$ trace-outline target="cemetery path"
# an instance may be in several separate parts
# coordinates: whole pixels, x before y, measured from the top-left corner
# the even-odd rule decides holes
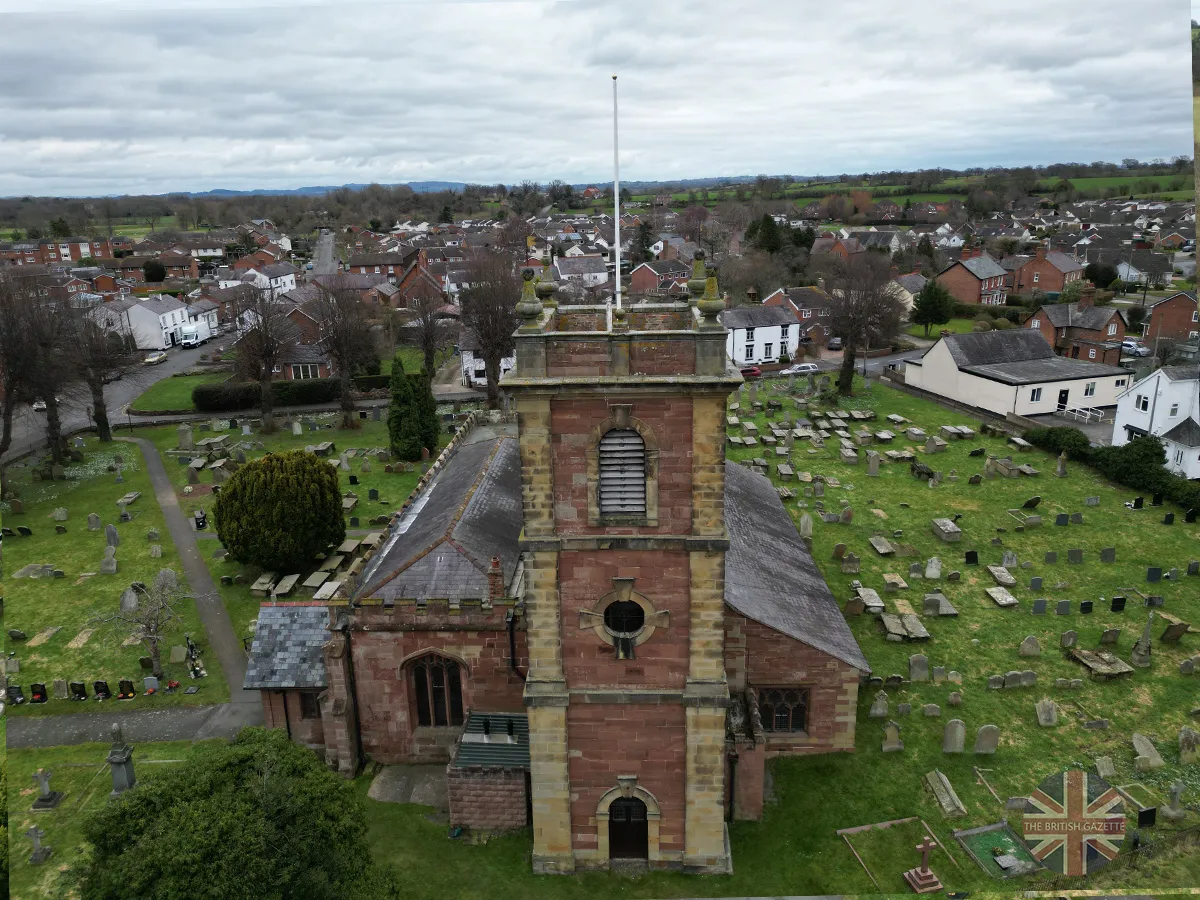
[[[34,717],[8,717],[7,745],[16,748],[56,746],[109,740],[112,723],[120,723],[126,738],[136,741],[159,741],[234,737],[245,725],[262,725],[263,717],[259,693],[242,689],[246,668],[245,652],[199,550],[195,534],[179,506],[173,488],[156,447],[144,439],[122,437],[117,440],[137,445],[142,453],[154,491],[193,594],[213,654],[218,659],[230,690],[231,701],[224,704],[163,710],[117,711]]]
[[[237,635],[221,597],[201,554],[195,535],[179,505],[173,487],[157,449],[150,441],[139,438],[118,438],[123,441],[137,445],[142,452],[158,503],[163,513],[167,528],[179,554],[181,564],[195,598],[195,603],[208,637],[211,651],[220,662],[222,671],[229,685],[231,704],[253,706],[261,711],[260,700],[256,692],[244,691],[242,687],[246,670],[246,655],[242,642]]]

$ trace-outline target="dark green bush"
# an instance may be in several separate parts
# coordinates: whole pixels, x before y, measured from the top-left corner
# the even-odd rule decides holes
[[[1135,490],[1150,493],[1161,492],[1165,494],[1173,493],[1173,480],[1187,481],[1179,476],[1173,475],[1162,466],[1167,458],[1161,442],[1156,436],[1142,436],[1122,446],[1099,448],[1092,453],[1092,464],[1109,479]]]
[[[1024,439],[1034,445],[1057,455],[1065,450],[1071,459],[1083,461],[1090,460],[1092,453],[1088,437],[1081,430],[1071,427],[1043,427],[1029,430],[1024,435]]]
[[[366,391],[389,388],[390,382],[390,375],[363,375],[357,376],[354,380],[355,388],[360,391]]]
[[[276,453],[245,463],[225,484],[217,496],[214,511],[217,533],[233,559],[269,570],[294,571],[310,564],[317,553],[344,540],[345,531],[338,475],[326,460],[301,450]]]
[[[288,380],[272,382],[272,393],[275,404],[279,406],[291,406],[323,403],[337,401],[340,396],[340,381],[336,378],[320,378],[316,379]]]
[[[233,411],[258,407],[261,399],[260,386],[255,382],[229,382],[198,385],[192,392],[192,401],[196,410],[203,412],[214,412]]]

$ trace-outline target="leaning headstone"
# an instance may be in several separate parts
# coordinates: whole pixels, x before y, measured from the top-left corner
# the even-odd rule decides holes
[[[988,724],[982,726],[978,729],[973,751],[976,754],[996,754],[1000,734],[998,726]]]
[[[114,525],[110,524],[105,526],[106,545],[113,548],[119,547],[120,541],[119,533]]]
[[[1135,770],[1139,772],[1151,771],[1165,767],[1165,763],[1151,740],[1142,734],[1134,733],[1132,737],[1132,743],[1137,755],[1135,759]]]
[[[1117,777],[1116,769],[1111,757],[1104,756],[1095,758],[1095,764],[1097,773],[1101,778],[1111,782]]]
[[[943,753],[960,753],[964,752],[965,736],[965,723],[959,719],[953,719],[945,724],[943,735]]]
[[[1114,645],[1118,643],[1122,630],[1121,628],[1111,628],[1104,631],[1100,638],[1100,645]]]
[[[1200,761],[1200,733],[1187,726],[1183,726],[1179,733],[1178,740],[1180,763],[1184,765],[1193,765]]]
[[[1042,654],[1040,644],[1036,636],[1030,635],[1025,638],[1021,643],[1019,649],[1019,655],[1022,657],[1038,657]]]

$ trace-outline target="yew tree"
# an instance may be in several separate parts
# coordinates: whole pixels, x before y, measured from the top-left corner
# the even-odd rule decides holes
[[[337,472],[326,459],[298,450],[267,455],[246,463],[221,487],[216,499],[214,515],[218,535],[233,559],[269,570],[297,570],[312,560],[317,553],[344,540],[345,526]]]

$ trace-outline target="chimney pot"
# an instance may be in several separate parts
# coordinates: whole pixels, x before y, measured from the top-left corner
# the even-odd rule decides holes
[[[498,601],[502,599],[504,594],[504,580],[503,571],[498,557],[493,557],[488,572],[488,595],[490,601]]]

